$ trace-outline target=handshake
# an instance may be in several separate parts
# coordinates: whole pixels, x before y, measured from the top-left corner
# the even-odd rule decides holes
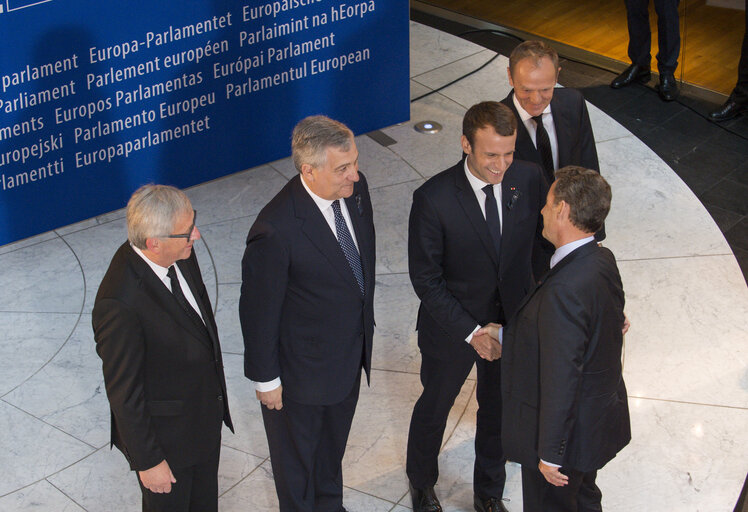
[[[471,346],[475,349],[479,356],[484,359],[489,361],[493,361],[501,358],[502,351],[502,347],[500,339],[500,332],[502,325],[494,323],[489,323],[477,330],[473,335],[470,342]]]

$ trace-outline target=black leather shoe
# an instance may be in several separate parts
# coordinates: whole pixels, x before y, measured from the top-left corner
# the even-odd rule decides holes
[[[659,79],[658,91],[660,98],[664,101],[669,102],[675,100],[678,94],[678,86],[673,73],[661,73]]]
[[[714,121],[725,121],[737,117],[741,113],[748,110],[748,107],[744,105],[740,105],[731,99],[728,99],[720,108],[710,113],[709,118]]]
[[[499,498],[493,497],[485,499],[481,499],[476,495],[474,498],[474,505],[475,511],[480,512],[508,512],[501,499]]]
[[[650,69],[645,67],[634,64],[632,64],[612,81],[610,85],[612,88],[617,89],[631,84],[635,82],[641,83],[645,83],[649,81],[651,77],[651,73]]]
[[[433,487],[431,487],[424,489],[415,489],[409,482],[409,488],[412,499],[413,507],[413,512],[442,512],[442,508],[438,499],[435,494]]]

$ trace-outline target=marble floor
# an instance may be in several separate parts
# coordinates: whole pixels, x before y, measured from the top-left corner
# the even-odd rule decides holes
[[[633,436],[632,443],[599,473],[606,511],[727,511],[733,508],[748,469],[748,291],[736,260],[719,229],[693,193],[659,157],[622,126],[590,104],[602,171],[612,185],[614,197],[606,244],[617,256],[627,296],[627,313],[633,325],[626,339],[625,376],[630,394]],[[109,413],[91,329],[92,300],[112,254],[125,237],[124,211],[116,211],[0,248],[0,454],[0,511],[138,511],[139,491],[121,453],[108,449]],[[377,325],[372,386],[363,388],[344,461],[345,501],[349,511],[407,511],[410,507],[404,468],[404,455],[410,411],[419,393],[419,357],[414,330],[417,301],[408,280],[406,253],[407,219],[413,189],[458,159],[461,116],[475,101],[503,98],[508,91],[505,57],[500,57],[477,74],[412,104],[411,121],[381,130],[396,142],[385,147],[366,135],[357,137],[362,167],[372,189],[378,245],[376,308]],[[213,302],[220,331],[236,434],[225,431],[219,476],[221,511],[274,511],[277,507],[259,406],[242,371],[242,343],[237,312],[241,258],[246,232],[264,203],[296,172],[287,158],[191,188],[188,193],[200,215],[203,239],[195,246]],[[411,23],[411,93],[414,97],[452,80],[494,56],[492,51],[422,25]],[[472,511],[472,443],[476,407],[473,377],[466,382],[451,414],[441,457],[441,475],[437,490],[447,511]],[[519,467],[509,464],[505,500],[510,512],[521,511]],[[419,135],[411,126],[421,120],[437,120],[445,129],[436,135]]]

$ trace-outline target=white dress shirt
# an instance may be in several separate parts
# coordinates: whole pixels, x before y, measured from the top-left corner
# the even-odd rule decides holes
[[[469,169],[467,162],[467,158],[464,159],[464,171],[468,181],[474,193],[480,207],[484,219],[486,218],[485,205],[486,195],[482,188],[489,184],[475,176]],[[503,231],[502,191],[501,183],[492,186],[497,205],[501,230]],[[469,334],[465,340],[468,343],[470,343],[474,334],[481,326],[477,325],[475,329]]]
[[[550,105],[550,103],[542,112],[543,125],[548,135],[551,147],[554,169],[559,169],[558,150],[558,141]],[[529,134],[533,143],[537,149],[536,135],[537,127],[532,117],[527,111],[522,108],[517,99],[516,93],[512,95],[513,103],[519,115]]]
[[[150,260],[139,248],[131,244],[131,246],[136,253],[146,262],[156,275],[171,293],[171,280],[168,274],[168,267],[163,267]],[[181,272],[178,266],[174,264],[179,283],[183,293],[188,302],[204,322],[205,321],[200,311],[199,307],[189,286]]]
[[[591,236],[568,243],[558,248],[551,257],[550,264],[551,269],[562,260],[572,252],[576,249],[594,240],[594,236]]]
[[[333,234],[337,238],[337,231],[335,226],[334,213],[332,206],[334,201],[322,198],[314,193],[309,187],[301,175],[301,183],[319,209],[325,219]],[[355,233],[353,229],[349,212],[345,200],[339,200],[342,215],[345,221],[352,238],[358,251],[358,245]],[[277,388],[281,385],[281,380],[279,376],[274,379],[266,382],[258,382],[254,381],[255,389],[261,392],[271,391]]]

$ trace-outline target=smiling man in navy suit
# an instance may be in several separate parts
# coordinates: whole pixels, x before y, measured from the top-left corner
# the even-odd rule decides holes
[[[591,122],[584,98],[577,89],[555,87],[561,70],[557,52],[545,42],[532,40],[521,43],[511,53],[507,70],[509,81],[513,88],[502,102],[510,108],[518,119],[518,125],[515,158],[535,162],[543,167],[548,184],[553,183],[555,170],[568,165],[575,165],[599,171],[600,167]],[[553,251],[552,245],[543,239],[539,242],[545,250],[534,253],[533,269],[537,279],[541,278],[548,269],[550,255]],[[604,225],[596,235],[598,242],[606,238]]]
[[[500,442],[501,411],[500,362],[501,346],[487,336],[474,334],[482,325],[510,317],[533,282],[531,256],[541,229],[540,212],[545,200],[547,185],[537,164],[514,160],[517,121],[510,109],[501,103],[488,101],[473,105],[464,116],[461,143],[466,158],[430,179],[414,192],[409,224],[409,272],[414,289],[421,301],[417,320],[418,342],[422,358],[420,374],[424,390],[414,407],[409,431],[406,466],[415,512],[437,512],[442,510],[433,488],[438,478],[438,457],[449,411],[473,365],[477,366],[477,398],[479,406],[475,441],[474,506],[478,512],[498,512],[506,510],[501,500],[505,482],[505,461]]]
[[[261,211],[249,232],[242,267],[242,283],[239,309],[245,347],[245,375],[253,381],[260,401],[281,512],[343,512],[342,460],[359,393],[362,366],[369,376],[374,323],[373,306],[375,255],[375,242],[371,203],[365,177],[358,172],[358,152],[352,133],[345,125],[323,116],[311,116],[298,123],[292,135],[293,162],[299,172]]]

